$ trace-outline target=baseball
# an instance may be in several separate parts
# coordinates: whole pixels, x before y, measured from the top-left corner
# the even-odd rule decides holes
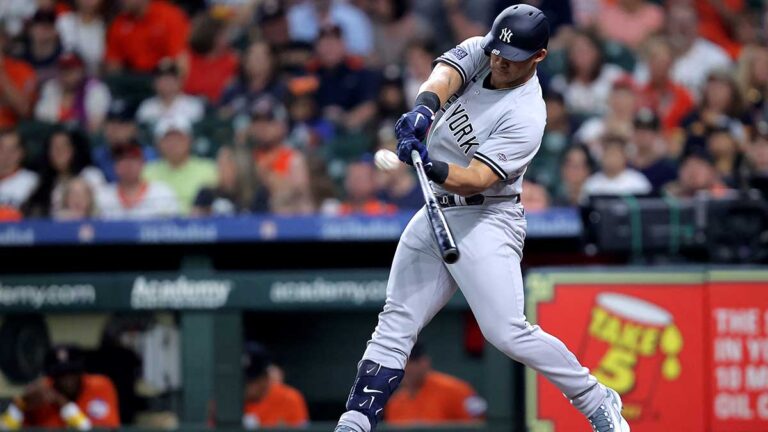
[[[376,152],[374,156],[374,160],[376,167],[380,170],[384,171],[388,171],[396,169],[399,165],[400,161],[395,153],[389,150],[385,149],[381,149]]]

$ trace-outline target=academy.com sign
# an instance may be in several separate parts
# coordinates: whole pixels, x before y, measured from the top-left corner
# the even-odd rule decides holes
[[[371,302],[383,302],[386,298],[387,280],[369,280],[365,281],[345,280],[328,280],[320,277],[313,280],[301,281],[276,282],[271,285],[270,292],[270,300],[274,303],[280,304],[293,303],[312,304],[335,303],[351,303],[359,305]]]
[[[61,307],[88,306],[96,303],[96,288],[90,284],[21,284],[7,285],[0,282],[0,307],[41,309],[47,307]]]
[[[228,280],[204,279],[192,280],[180,275],[177,279],[148,279],[143,276],[135,278],[131,292],[131,307],[135,309],[214,309],[222,307],[226,304],[232,289],[232,282]]]

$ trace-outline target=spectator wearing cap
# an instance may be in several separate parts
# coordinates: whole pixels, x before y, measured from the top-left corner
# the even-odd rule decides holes
[[[44,365],[45,376],[28,386],[20,397],[14,399],[0,419],[4,430],[17,430],[27,427],[85,430],[93,428],[118,428],[120,423],[117,394],[111,381],[105,376],[85,373],[84,353],[80,348],[68,345],[59,345],[51,348],[45,356]]]
[[[105,51],[106,29],[104,13],[106,5],[104,0],[75,0],[74,5],[74,10],[62,14],[57,17],[56,26],[65,51],[78,53],[82,58],[90,75],[95,77],[100,72],[104,59]]]
[[[243,427],[247,430],[252,430],[277,426],[300,427],[306,426],[309,421],[309,415],[304,397],[298,390],[274,378],[270,372],[273,366],[269,355],[262,347],[249,349],[245,371],[246,382],[244,392],[244,404]]]
[[[577,30],[569,40],[565,73],[552,77],[551,88],[564,96],[568,108],[572,113],[582,115],[599,115],[605,113],[607,109],[607,101],[614,82],[621,78],[624,74],[623,70],[618,66],[605,62],[600,41],[594,34]]]
[[[160,61],[155,70],[154,87],[155,95],[143,101],[138,108],[137,117],[138,122],[150,125],[156,124],[158,120],[167,117],[182,117],[186,119],[192,124],[196,123],[202,119],[205,109],[203,102],[198,98],[183,93],[180,72],[176,62],[171,59],[167,58]]]
[[[366,57],[372,53],[373,43],[372,25],[367,15],[361,10],[352,4],[344,1],[336,0],[304,0],[289,8],[287,15],[290,35],[292,40],[311,43],[317,40],[322,32],[322,26],[328,23],[333,23],[344,30],[341,34],[350,53]]]
[[[96,208],[95,201],[91,187],[83,178],[78,177],[74,177],[62,183],[62,204],[60,208],[54,210],[52,216],[54,220],[79,220],[91,218],[96,215]]]
[[[742,96],[735,79],[727,71],[713,71],[709,75],[703,88],[702,98],[698,108],[689,114],[682,122],[685,151],[690,151],[691,147],[705,147],[707,138],[713,130],[728,129],[731,133],[740,143],[745,145],[748,141],[748,130],[751,130],[752,119],[745,111]]]
[[[661,133],[659,118],[650,109],[641,109],[635,117],[630,165],[644,175],[650,182],[654,192],[659,192],[668,183],[675,180],[677,176],[677,168],[674,162],[667,158],[666,143]]]
[[[249,171],[242,166],[242,158],[239,158],[239,150],[231,147],[221,147],[217,155],[218,183],[214,186],[202,188],[197,194],[194,201],[192,213],[193,216],[231,216],[250,209],[254,203],[255,186]]]
[[[601,137],[606,134],[616,134],[630,136],[632,132],[634,117],[639,105],[637,89],[630,77],[626,76],[614,82],[608,98],[608,110],[604,115],[592,117],[585,121],[576,131],[574,137],[577,141],[587,145],[593,157],[600,159],[602,154]]]
[[[185,51],[189,32],[189,22],[185,14],[181,9],[169,2],[157,0],[121,0],[121,11],[110,24],[107,34],[106,63],[110,72],[130,71],[148,73],[154,70],[163,57],[177,60]]]
[[[360,160],[353,162],[347,165],[344,181],[345,199],[341,203],[335,213],[343,216],[350,215],[358,215],[377,216],[394,214],[398,209],[395,205],[385,202],[377,198],[377,190],[376,173],[370,156],[366,156]],[[325,211],[329,210],[328,206]]]
[[[38,120],[53,123],[64,123],[87,130],[94,134],[100,131],[109,108],[111,97],[108,87],[102,82],[88,76],[82,58],[75,53],[65,53],[58,59],[58,66],[59,70],[56,77],[45,82],[42,87],[38,101],[35,108],[35,116]]]
[[[683,156],[679,167],[677,180],[667,185],[665,189],[665,194],[679,198],[691,198],[701,193],[708,194],[713,197],[723,197],[728,193],[728,189],[718,174],[712,162],[711,156],[705,151],[701,149],[691,149],[691,151]]]
[[[7,44],[10,40],[1,27],[0,30],[0,128],[15,127],[18,121],[30,115],[36,89],[37,79],[34,69],[26,62],[14,59],[5,55]]]
[[[167,117],[160,120],[155,128],[155,138],[157,147],[161,155],[161,159],[148,163],[144,168],[142,175],[144,179],[150,182],[162,182],[168,185],[174,192],[178,200],[181,214],[186,216],[190,211],[196,194],[203,187],[216,184],[218,175],[216,166],[213,161],[191,155],[192,132],[190,123],[183,117]]]
[[[583,189],[586,182],[595,171],[595,162],[586,146],[579,144],[575,144],[567,149],[563,155],[560,165],[560,184],[554,195],[555,197],[554,201],[556,205],[565,206],[576,206],[580,205],[583,194]]]
[[[567,111],[563,96],[557,92],[551,91],[544,95],[547,113],[547,120],[539,151],[526,172],[526,177],[534,180],[541,185],[549,189],[550,193],[554,193],[559,183],[559,165],[564,152],[570,144],[570,140],[574,130],[578,127],[578,119]]]
[[[144,161],[140,144],[134,140],[112,147],[112,157],[115,162],[116,182],[103,185],[96,193],[99,214],[102,218],[111,219],[139,219],[162,218],[177,216],[180,212],[178,200],[173,190],[164,183],[157,181],[148,181],[142,178],[142,173],[144,166]]]
[[[384,418],[387,423],[398,426],[431,425],[461,422],[476,422],[482,419],[488,406],[483,398],[479,397],[470,384],[456,377],[433,370],[431,361],[422,344],[416,343],[411,351],[405,370],[405,374],[398,389],[392,396],[384,410]]]
[[[210,104],[218,104],[224,90],[234,79],[237,73],[239,62],[237,54],[229,45],[226,23],[222,20],[205,15],[193,22],[189,43],[189,49],[186,57],[188,64],[187,68],[188,72],[184,85],[184,91],[188,94],[195,96],[205,97]]]
[[[620,0],[603,5],[597,20],[597,27],[600,34],[603,38],[614,41],[632,48],[636,48],[651,35],[662,29],[664,22],[664,11],[662,7],[647,0]]]
[[[41,83],[55,76],[57,71],[58,60],[63,51],[55,25],[56,21],[56,14],[54,10],[39,9],[33,16],[28,25],[28,38],[23,50],[22,58],[35,69],[38,81]]]
[[[382,74],[381,85],[379,89],[377,101],[378,122],[380,126],[386,126],[394,128],[394,125],[399,118],[402,112],[407,112],[409,108],[406,99],[403,88],[403,80],[402,73],[399,67],[395,65],[389,65],[383,69]]]
[[[284,214],[310,214],[314,209],[312,201],[308,168],[304,155],[289,146],[287,141],[288,123],[287,110],[272,97],[265,97],[255,102],[251,112],[251,121],[247,131],[249,141],[254,145],[253,154],[257,179],[268,195],[268,210],[273,213]],[[267,210],[256,208],[257,211]]]
[[[280,100],[286,96],[286,87],[283,82],[279,80],[276,74],[277,66],[273,49],[265,41],[255,41],[249,45],[244,54],[239,75],[236,80],[225,89],[220,102],[220,113],[225,117],[242,116],[247,117],[255,101],[265,96],[270,96]]]
[[[99,169],[92,165],[90,145],[88,138],[82,131],[57,128],[48,137],[38,163],[40,178],[38,186],[24,206],[25,214],[34,217],[49,217],[63,207],[63,186],[69,180],[76,177],[82,177],[94,191],[105,182],[104,176]]]
[[[685,117],[694,107],[694,99],[685,87],[674,82],[671,75],[671,70],[674,60],[672,47],[667,39],[660,37],[655,37],[647,42],[644,52],[644,58],[649,70],[647,83],[640,88],[641,105],[650,108],[659,115],[664,133],[669,135],[677,129]]]
[[[616,135],[609,135],[602,138],[603,154],[601,170],[589,177],[584,184],[582,190],[582,200],[595,196],[644,195],[652,192],[652,185],[644,175],[628,166],[627,142],[624,137]]]
[[[24,148],[21,143],[21,139],[17,131],[13,129],[0,130],[0,220],[17,220],[21,218],[20,209],[22,205],[36,189],[39,181],[38,175],[32,171],[23,168],[22,163],[24,156]]]
[[[427,40],[433,38],[432,27],[420,16],[413,13],[408,0],[382,0],[368,3],[373,22],[374,48],[371,57],[373,64],[380,66],[398,64],[402,62],[408,43],[414,40]]]
[[[332,121],[347,131],[358,131],[372,120],[376,113],[376,98],[378,90],[378,81],[376,76],[371,70],[367,69],[360,58],[348,55],[344,41],[341,36],[341,27],[334,25],[322,26],[316,45],[316,53],[317,57],[308,67],[308,72],[317,76],[320,83],[316,96],[318,105],[326,118]]]
[[[94,147],[92,153],[93,162],[103,173],[108,182],[114,182],[117,178],[112,157],[112,148],[118,145],[138,139],[138,126],[135,120],[136,105],[125,99],[114,99],[110,104],[102,133],[100,145]],[[142,152],[145,161],[151,161],[157,159],[157,152],[153,146],[143,146]]]

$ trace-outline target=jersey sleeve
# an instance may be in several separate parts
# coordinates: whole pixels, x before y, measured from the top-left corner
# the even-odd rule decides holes
[[[452,67],[458,71],[462,78],[463,82],[467,82],[468,79],[473,77],[482,65],[489,61],[484,51],[481,46],[482,37],[476,36],[465,40],[455,47],[447,51],[435,60],[433,64],[444,63]]]
[[[513,122],[502,125],[489,135],[487,140],[481,143],[473,157],[486,165],[504,182],[513,182],[522,174],[535,155],[539,148],[543,134],[544,122],[528,117],[522,117]]]

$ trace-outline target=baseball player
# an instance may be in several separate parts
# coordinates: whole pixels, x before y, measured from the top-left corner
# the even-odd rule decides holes
[[[487,340],[506,355],[536,370],[557,386],[598,432],[627,432],[631,429],[621,414],[622,401],[616,392],[598,383],[561,341],[527,322],[523,312],[524,294],[520,263],[527,226],[520,200],[523,173],[540,146],[546,120],[546,110],[536,72],[537,64],[546,57],[550,28],[546,16],[535,7],[521,4],[509,7],[498,16],[487,36],[470,38],[439,57],[429,78],[421,87],[413,110],[403,115],[396,125],[399,160],[411,164],[410,150],[418,150],[462,255],[457,263],[448,265],[443,262],[423,208],[415,215],[406,228],[398,244],[388,282],[386,303],[358,368],[357,375],[335,432],[371,432],[382,417],[385,403],[401,381],[406,361],[420,331],[460,287]]]

